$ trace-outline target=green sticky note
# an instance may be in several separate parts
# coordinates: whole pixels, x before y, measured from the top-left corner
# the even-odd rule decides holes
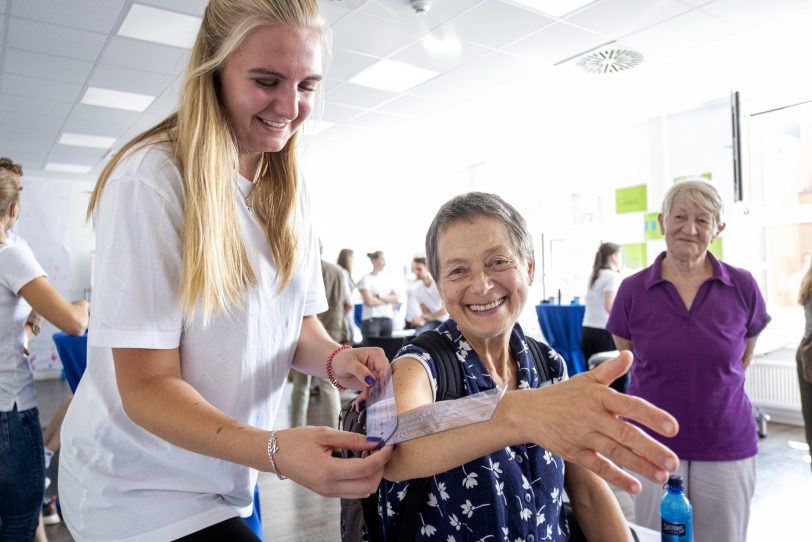
[[[663,236],[660,230],[658,219],[659,214],[658,212],[646,213],[644,216],[644,240],[656,240],[663,239]]]
[[[708,250],[719,260],[723,260],[723,241],[721,237],[717,237],[709,246]]]
[[[645,268],[647,265],[647,247],[646,243],[638,243],[634,244],[625,244],[621,246],[621,250],[623,258],[624,267],[633,270],[639,270]]]
[[[640,185],[616,189],[616,214],[645,211],[647,208],[647,185],[643,184]]]

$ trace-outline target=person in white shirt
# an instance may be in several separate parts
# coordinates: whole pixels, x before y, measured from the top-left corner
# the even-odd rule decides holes
[[[399,303],[399,297],[395,291],[387,274],[383,273],[386,263],[384,254],[381,250],[367,254],[373,266],[373,270],[359,281],[358,289],[363,301],[361,329],[365,344],[370,337],[388,337],[392,336],[394,309]]]
[[[412,297],[415,307],[414,316],[409,322],[415,329],[416,335],[435,329],[449,317],[435,282],[428,270],[426,258],[419,256],[412,260],[412,271],[416,278]]]
[[[45,485],[45,456],[33,377],[28,358],[28,342],[39,332],[43,317],[65,332],[80,336],[87,327],[89,304],[84,300],[68,303],[49,283],[45,272],[26,243],[10,235],[10,228],[16,223],[21,211],[20,193],[23,189],[20,176],[5,168],[0,168],[0,339],[0,446],[0,540],[33,540],[41,515]]]
[[[332,458],[333,448],[369,451],[381,444],[358,434],[318,426],[272,430],[290,367],[331,381],[336,387],[366,389],[389,364],[379,349],[351,349],[332,340],[315,315],[327,308],[316,233],[311,229],[309,197],[297,164],[297,137],[321,87],[329,29],[316,0],[210,0],[191,53],[177,112],[123,146],[104,169],[89,204],[97,235],[93,313],[90,325],[87,367],[63,424],[59,481],[62,512],[73,537],[84,541],[257,540],[240,516],[250,516],[258,471],[272,472],[326,496],[364,497],[376,489],[391,451],[386,449],[355,459]]]
[[[619,244],[605,242],[600,245],[595,255],[589,286],[585,298],[585,314],[582,326],[582,334],[580,342],[580,347],[584,355],[584,359],[588,361],[591,356],[597,353],[617,350],[610,332],[605,329],[615,296],[622,280],[620,273],[622,266],[622,255]],[[621,392],[625,392],[628,379],[628,373],[611,383],[611,387]]]

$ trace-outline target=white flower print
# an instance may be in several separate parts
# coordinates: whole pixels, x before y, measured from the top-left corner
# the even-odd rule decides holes
[[[522,481],[522,488],[528,490],[532,487],[531,486],[529,482],[525,476],[523,475],[521,475]]]
[[[495,462],[488,456],[488,460],[491,466],[489,467],[482,466],[487,470],[492,471],[498,480],[500,474],[502,474],[502,470],[500,466],[500,462]]]
[[[527,380],[521,379],[518,385],[518,389],[527,389],[531,386],[530,385]]]
[[[402,502],[407,494],[409,486],[407,483],[401,490],[397,492],[397,499]]]
[[[449,495],[446,491],[445,483],[443,482],[439,482],[441,483],[437,483],[437,487],[440,497],[441,500],[445,501],[449,499]]]
[[[554,487],[550,495],[553,502],[557,502],[562,496],[560,494],[559,489],[558,487]]]
[[[436,496],[433,492],[429,492],[428,500],[427,504],[431,507],[437,508],[439,513],[440,513],[441,517],[443,516],[442,511],[439,506],[438,501]]]
[[[477,477],[478,479],[478,474],[474,472],[468,473],[465,470],[464,466],[461,466],[462,470],[465,475],[465,477],[462,483],[466,489],[470,489],[478,485]]]
[[[505,527],[502,527],[503,537],[504,535],[504,540],[507,542],[509,542],[509,528]]]
[[[553,455],[548,451],[546,449],[543,458],[545,461],[547,465],[548,465],[554,461]]]
[[[495,484],[495,488],[496,490],[497,496],[501,496],[506,507],[507,505],[506,498],[504,494],[504,482],[499,482],[498,480]]]
[[[514,542],[525,542],[525,539],[521,537],[517,537]]]
[[[528,521],[531,517],[532,513],[530,509],[525,507],[524,506],[519,496],[515,496],[519,502],[520,516],[524,521]]]
[[[433,526],[429,524],[427,525],[423,519],[422,514],[419,514],[422,525],[421,530],[421,534],[427,537],[431,537],[436,533],[437,529]]]
[[[546,507],[546,505],[543,505],[538,511],[536,517],[536,525],[538,526],[542,524],[546,521],[545,515],[543,511]]]
[[[456,540],[454,536],[452,535],[448,535],[446,542],[456,542]]]
[[[479,508],[490,506],[488,503],[477,506],[473,505],[467,498],[466,501],[461,507],[462,509],[462,514],[470,518],[472,517],[475,510]]]
[[[476,542],[483,542],[489,539],[494,538],[495,538],[495,536],[491,534],[490,534],[478,539],[478,541]]]
[[[449,521],[451,526],[456,528],[457,532],[461,530],[461,527],[465,527],[469,532],[474,532],[465,523],[459,520],[455,514],[451,514],[449,517]]]

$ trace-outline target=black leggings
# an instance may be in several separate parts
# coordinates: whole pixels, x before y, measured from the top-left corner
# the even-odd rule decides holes
[[[597,353],[615,350],[617,349],[611,334],[604,329],[583,326],[580,347],[584,355],[585,361],[588,362],[590,357]],[[625,392],[629,377],[628,373],[620,377],[610,384],[610,387],[620,392]]]
[[[219,542],[223,541],[246,542],[259,542],[259,538],[254,533],[248,525],[239,517],[234,517],[178,539],[176,542]]]

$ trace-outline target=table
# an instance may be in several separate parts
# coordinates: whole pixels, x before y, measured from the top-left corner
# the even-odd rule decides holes
[[[87,350],[87,334],[75,336],[62,332],[56,332],[52,337],[54,342],[64,370],[65,376],[72,391],[74,393],[86,368]],[[260,499],[257,486],[255,486],[253,514],[243,519],[262,542],[264,537],[261,522]]]
[[[569,305],[547,304],[536,304],[536,311],[541,329],[548,344],[564,358],[570,376],[586,371],[586,362],[580,349],[581,329],[585,311],[585,305]]]

